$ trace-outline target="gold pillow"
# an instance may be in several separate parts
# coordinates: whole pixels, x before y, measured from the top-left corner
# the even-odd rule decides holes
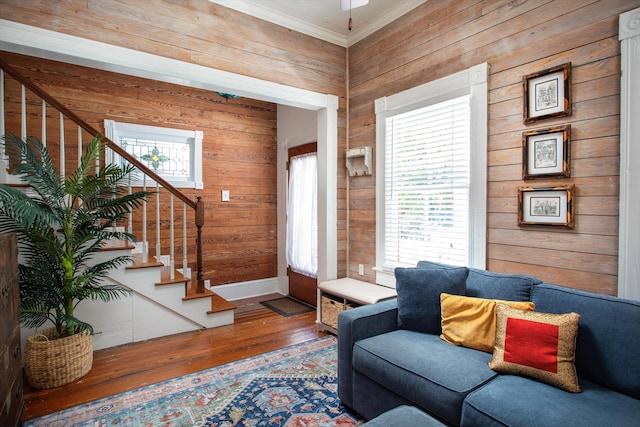
[[[575,365],[575,349],[580,315],[576,313],[556,314],[524,311],[513,308],[503,304],[496,304],[496,339],[495,348],[492,359],[489,363],[490,368],[500,373],[526,376],[573,393],[580,392]]]
[[[504,301],[454,295],[442,293],[440,297],[441,303],[441,322],[442,330],[441,339],[452,344],[473,348],[485,352],[492,353],[494,349],[496,325],[495,308],[495,302],[501,302],[523,310],[534,310],[534,303],[528,302]]]

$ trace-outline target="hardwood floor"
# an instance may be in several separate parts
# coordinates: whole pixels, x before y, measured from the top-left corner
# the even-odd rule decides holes
[[[179,334],[97,351],[94,355],[93,367],[89,374],[74,383],[53,389],[39,390],[31,389],[25,381],[24,409],[22,421],[34,418],[101,398],[179,376],[253,356],[317,338],[326,334],[316,331],[316,313],[312,312],[290,317],[284,317],[260,305],[258,298],[235,303],[238,307],[233,325]]]

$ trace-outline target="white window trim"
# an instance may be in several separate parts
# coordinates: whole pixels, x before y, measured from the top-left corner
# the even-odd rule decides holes
[[[640,170],[637,166],[640,161],[640,145],[637,140],[640,135],[640,123],[637,119],[640,115],[640,82],[637,77],[640,72],[640,7],[619,15],[619,39],[621,43],[621,95],[620,118],[620,183],[619,206],[619,239],[618,262],[618,296],[629,299],[640,300],[640,225],[637,219],[640,212],[640,188],[637,184],[640,180]]]
[[[376,262],[376,283],[386,286],[395,287],[394,272],[383,268],[384,246],[384,227],[385,207],[384,186],[385,174],[384,119],[388,116],[437,102],[442,98],[458,93],[466,93],[470,94],[471,128],[470,198],[469,203],[470,210],[469,227],[470,238],[469,243],[470,267],[485,268],[486,262],[487,161],[488,99],[488,63],[483,63],[459,72],[393,95],[375,99],[376,125]]]
[[[119,134],[142,133],[148,135],[158,135],[158,139],[168,136],[186,140],[194,140],[193,164],[194,170],[194,181],[186,181],[172,180],[167,177],[162,177],[174,186],[178,188],[188,188],[203,189],[202,166],[202,146],[203,132],[160,127],[135,124],[118,122],[111,120],[104,120],[105,132],[105,136],[118,145]],[[108,161],[113,162],[117,162],[117,156],[113,151],[109,151],[109,156]]]

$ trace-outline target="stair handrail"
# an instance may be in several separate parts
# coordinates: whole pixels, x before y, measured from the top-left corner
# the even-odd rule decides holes
[[[23,75],[12,67],[0,56],[0,67],[8,74],[17,81],[23,85],[60,112],[65,116],[91,135],[100,136],[105,142],[107,146],[121,157],[133,164],[140,170],[182,201],[194,211],[196,215],[197,236],[196,241],[196,293],[204,293],[204,283],[202,263],[202,243],[201,232],[204,224],[203,203],[199,195],[195,201],[190,199],[175,187],[110,139],[104,135],[57,100],[37,84]]]

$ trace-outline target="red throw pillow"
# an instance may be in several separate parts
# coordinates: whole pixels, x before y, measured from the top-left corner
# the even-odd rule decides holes
[[[570,392],[580,392],[575,366],[575,350],[578,327],[580,317],[577,313],[554,314],[520,310],[501,303],[496,303],[496,341],[492,360],[489,364],[490,368],[501,373],[527,376]]]

